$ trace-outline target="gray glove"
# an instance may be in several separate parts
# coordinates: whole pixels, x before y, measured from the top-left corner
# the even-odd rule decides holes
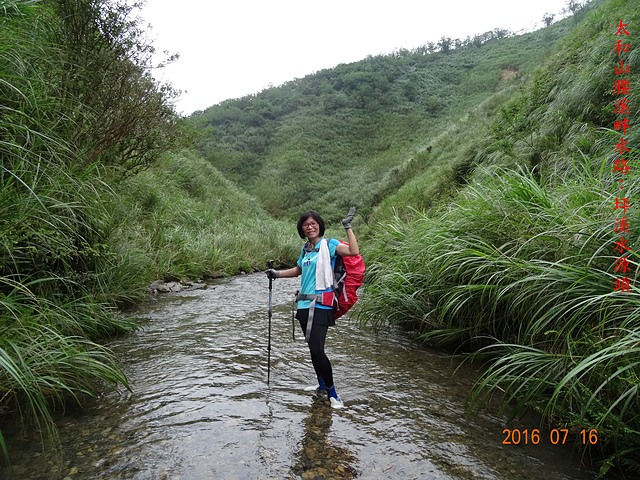
[[[268,269],[266,272],[267,277],[270,279],[274,279],[279,278],[280,274],[280,272],[274,269]]]
[[[351,223],[355,215],[355,211],[356,211],[355,207],[351,207],[346,217],[342,220],[342,224],[345,229],[350,229],[352,228]]]

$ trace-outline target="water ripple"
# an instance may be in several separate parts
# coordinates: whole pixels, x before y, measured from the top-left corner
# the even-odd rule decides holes
[[[60,418],[61,451],[39,455],[35,439],[9,438],[9,444],[20,448],[11,452],[14,465],[1,471],[4,480],[175,479],[292,479],[307,478],[348,479],[357,476],[368,479],[557,479],[578,480],[591,478],[566,451],[540,447],[508,449],[501,445],[503,420],[482,413],[471,418],[465,415],[465,400],[478,372],[471,367],[460,368],[448,357],[417,346],[398,332],[372,333],[343,318],[330,332],[327,343],[338,386],[348,408],[337,411],[302,389],[315,381],[306,345],[297,331],[297,341],[291,339],[291,297],[298,281],[281,278],[274,282],[271,363],[267,366],[268,324],[268,290],[264,273],[215,282],[206,290],[155,298],[131,314],[143,326],[138,332],[113,342],[111,346],[123,361],[134,392],[112,391],[85,410]],[[265,385],[269,368],[271,385]]]

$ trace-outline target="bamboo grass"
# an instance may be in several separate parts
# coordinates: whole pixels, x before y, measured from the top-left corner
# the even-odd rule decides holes
[[[601,434],[600,447],[605,457],[613,458],[631,444],[639,447],[640,415],[639,375],[640,291],[634,284],[625,295],[612,291],[614,254],[610,249],[613,228],[606,185],[597,173],[602,162],[579,169],[577,163],[561,177],[544,184],[530,171],[493,168],[481,173],[482,183],[473,182],[439,215],[416,214],[417,220],[404,224],[399,218],[385,228],[382,239],[368,254],[369,267],[364,301],[358,311],[360,320],[378,327],[390,321],[407,327],[426,343],[462,352],[475,352],[468,358],[486,362],[486,369],[469,397],[474,409],[500,397],[500,414],[520,415],[531,407],[540,411],[548,422],[565,422],[573,428],[596,428]],[[637,254],[632,251],[628,257],[632,271],[640,265]],[[615,462],[633,462],[624,456]]]

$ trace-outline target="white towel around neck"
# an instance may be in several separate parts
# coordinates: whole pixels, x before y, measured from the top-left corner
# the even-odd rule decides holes
[[[323,238],[320,242],[316,266],[316,290],[325,290],[333,286],[333,272],[332,270],[330,254],[327,241]]]

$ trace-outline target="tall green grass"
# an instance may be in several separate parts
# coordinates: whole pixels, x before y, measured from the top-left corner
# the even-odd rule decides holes
[[[289,262],[296,257],[298,245],[295,223],[272,220],[251,196],[242,192],[224,177],[210,164],[192,152],[183,151],[167,155],[153,167],[130,179],[123,186],[111,207],[114,212],[111,241],[115,251],[124,264],[139,265],[137,271],[142,278],[134,279],[126,277],[133,269],[122,269],[123,278],[114,277],[110,282],[113,289],[131,293],[133,285],[139,289],[155,279],[190,279],[222,276],[265,269],[267,258],[283,264]]]
[[[135,327],[131,323],[121,320],[111,306],[96,300],[106,292],[96,280],[95,264],[98,257],[104,254],[95,225],[102,212],[94,182],[79,183],[55,166],[55,158],[50,157],[46,166],[24,154],[21,158],[12,157],[11,168],[5,163],[2,168],[2,188],[0,195],[0,316],[0,413],[26,410],[25,422],[50,433],[55,432],[50,412],[71,399],[77,402],[87,395],[94,395],[104,387],[103,382],[127,383],[108,350],[93,342],[121,332],[130,331]]]
[[[470,400],[481,406],[497,393],[502,399],[502,411],[517,415],[529,408],[538,409],[551,424],[567,425],[575,429],[599,429],[602,453],[618,465],[626,462],[626,468],[638,468],[628,448],[640,448],[640,396],[638,392],[640,358],[637,340],[640,334],[640,291],[634,284],[628,293],[614,292],[613,220],[612,210],[611,175],[599,166],[566,171],[566,175],[546,183],[527,170],[516,171],[499,168],[485,170],[481,182],[473,182],[439,215],[416,214],[417,220],[406,224],[399,220],[383,227],[382,240],[368,253],[369,267],[366,296],[359,313],[362,321],[378,325],[391,321],[414,331],[419,340],[462,353],[475,352],[473,358],[485,358],[488,367],[473,392]],[[639,264],[635,250],[629,257],[633,276]],[[634,224],[629,238],[637,238],[640,229]],[[640,192],[636,186],[625,193],[632,197]]]
[[[32,1],[7,2],[0,10],[0,390],[0,414],[19,414],[25,425],[37,428],[46,437],[56,432],[51,413],[70,402],[83,402],[86,396],[95,396],[108,383],[128,384],[110,351],[96,342],[136,327],[118,316],[108,299],[108,288],[96,266],[111,257],[104,232],[111,216],[104,201],[114,194],[103,180],[104,173],[98,164],[80,169],[75,147],[65,132],[73,131],[73,121],[62,100],[53,94],[59,86],[59,62],[63,55],[61,47],[51,41],[57,24],[43,3]],[[6,457],[7,449],[1,433],[0,444]]]
[[[91,341],[83,325],[96,326],[95,309],[87,308],[83,305],[61,306],[36,297],[23,286],[1,298],[1,305],[12,313],[10,319],[3,318],[0,324],[0,381],[3,393],[1,411],[19,411],[27,424],[34,423],[38,429],[52,433],[55,427],[51,419],[51,408],[63,406],[71,399],[81,404],[85,396],[95,396],[103,387],[103,382],[120,383],[127,386],[127,381],[109,350]],[[57,318],[52,320],[52,310]]]
[[[65,30],[50,3],[17,0],[0,8],[0,206],[0,414],[23,412],[24,423],[52,435],[56,430],[50,413],[69,402],[82,403],[86,396],[94,396],[108,383],[128,384],[114,356],[96,342],[136,328],[119,314],[115,307],[134,302],[145,296],[148,283],[159,278],[197,278],[264,269],[271,258],[283,263],[296,256],[295,226],[271,221],[249,196],[241,192],[198,156],[187,152],[168,154],[154,167],[135,175],[87,159],[85,155],[104,139],[92,135],[91,119],[117,99],[99,98],[89,107],[81,96],[68,94],[83,89],[83,76],[92,69],[78,69],[68,76],[69,53],[65,41],[86,41],[87,55],[109,55],[108,46],[93,38],[64,38]],[[159,95],[152,95],[149,120],[172,123],[165,115],[168,107],[154,109]],[[68,4],[72,14],[92,18],[94,2]],[[123,59],[124,85],[138,85],[128,58]],[[118,27],[119,16],[104,14],[105,27]],[[143,158],[158,158],[158,152],[148,148]],[[92,53],[93,39],[103,50]],[[118,165],[121,159],[113,157],[108,164]],[[118,148],[101,152],[113,156]],[[7,451],[0,433],[0,446]],[[120,71],[115,64],[112,75]]]
[[[619,255],[612,249],[619,235],[614,233],[615,198],[625,196],[634,204],[640,193],[635,170],[626,175],[623,192],[613,169],[613,148],[621,134],[612,130],[613,120],[613,30],[620,19],[631,25],[639,24],[638,3],[612,0],[599,4],[519,92],[494,111],[481,116],[482,122],[469,130],[451,150],[459,155],[458,163],[426,169],[383,202],[373,245],[367,249],[368,268],[367,287],[360,306],[360,319],[377,326],[392,322],[414,332],[419,340],[483,361],[486,368],[470,396],[470,406],[480,407],[497,398],[501,412],[516,416],[531,408],[541,412],[545,427],[566,427],[572,430],[578,446],[593,455],[603,476],[613,468],[633,475],[640,471],[636,455],[640,448],[640,355],[638,350],[640,331],[637,240],[640,229],[631,211],[629,231],[631,292],[614,292],[614,262]],[[598,445],[583,446],[575,433],[583,429],[598,429]],[[435,183],[452,184],[455,179],[459,185],[445,198],[429,198]],[[633,36],[629,64],[640,61],[640,47]],[[631,146],[640,143],[640,130],[629,130],[627,138]],[[626,158],[635,165],[638,155],[636,147]],[[632,91],[628,102],[640,102],[639,91]],[[402,200],[404,205],[391,217],[395,200]],[[632,84],[638,76],[632,71]]]

